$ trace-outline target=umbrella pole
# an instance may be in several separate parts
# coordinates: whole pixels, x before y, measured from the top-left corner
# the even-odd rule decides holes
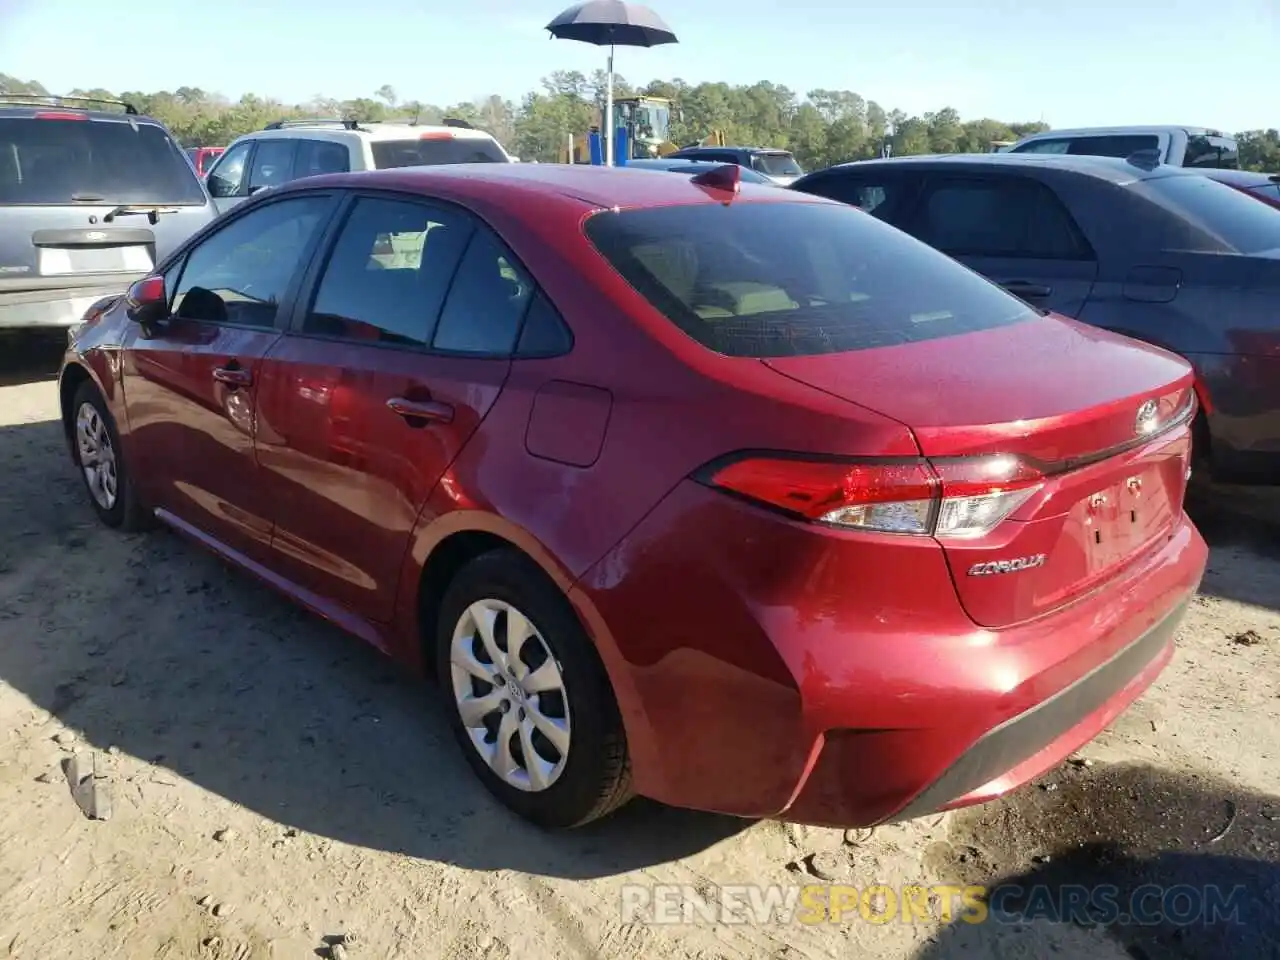
[[[614,154],[615,136],[613,116],[613,95],[614,45],[610,44],[607,71],[606,107],[604,122],[606,139],[606,166],[614,166]]]

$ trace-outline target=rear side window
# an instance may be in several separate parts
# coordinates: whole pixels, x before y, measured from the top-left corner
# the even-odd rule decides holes
[[[26,117],[0,119],[0,205],[57,205],[93,202],[127,204],[203,205],[207,201],[190,163],[166,131],[154,123],[85,119],[63,120]]]
[[[939,180],[934,184],[907,228],[913,235],[948,254],[1007,258],[1080,259],[1088,256],[1088,252],[1070,216],[1052,191],[1041,183],[1014,177],[994,177],[980,180]]]
[[[1235,140],[1226,137],[1206,135],[1194,135],[1189,137],[1182,166],[1189,167],[1232,169],[1239,169],[1238,145]]]
[[[918,191],[914,180],[900,177],[851,176],[836,173],[821,176],[814,180],[805,180],[801,187],[804,192],[828,198],[852,205],[883,220],[891,222],[904,213],[910,201]]]
[[[1153,134],[1132,135],[1110,135],[1038,140],[1016,148],[1010,152],[1025,153],[1095,156],[1125,159],[1137,151],[1159,149],[1159,138]]]
[[[1171,215],[1177,226],[1171,227],[1165,242],[1173,249],[1208,250],[1248,254],[1280,249],[1280,210],[1250,197],[1238,190],[1204,176],[1192,175],[1175,175],[1147,179],[1133,184],[1130,188],[1135,194],[1157,205]]]
[[[507,158],[493,139],[477,137],[457,138],[450,136],[438,137],[428,134],[418,139],[372,141],[370,145],[376,169],[396,168],[413,166],[485,162],[507,162]]]
[[[732,356],[771,357],[823,354],[910,343],[1008,325],[1039,317],[1029,306],[942,254],[878,220],[841,205],[811,203],[768,203],[704,204],[596,213],[584,225],[589,240],[643,297],[693,339],[719,353]]]
[[[768,176],[801,176],[803,171],[790,153],[763,153],[753,155],[751,165],[753,169]]]
[[[313,304],[303,324],[303,333],[397,346],[425,347],[430,341],[443,300],[474,227],[466,215],[413,202],[372,198],[359,199],[340,232],[324,271]]]

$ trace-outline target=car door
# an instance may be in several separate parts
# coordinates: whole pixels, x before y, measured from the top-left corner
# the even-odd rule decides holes
[[[926,176],[918,201],[897,226],[956,259],[1034,305],[1074,317],[1082,310],[1097,275],[1097,258],[1065,206],[1050,188],[1038,180],[1017,175],[969,173],[956,175],[941,173]]]
[[[299,278],[334,202],[332,194],[285,197],[235,216],[189,250],[165,275],[170,297],[170,317],[151,327],[133,326],[124,342],[122,375],[131,446],[136,452],[136,471],[148,501],[222,546],[257,559],[267,557],[272,523],[252,446],[261,359],[278,338]]]
[[[254,141],[243,141],[234,145],[223,153],[209,171],[206,180],[206,185],[213,200],[215,208],[220,214],[226,212],[247,196],[247,177],[250,160],[254,145]]]
[[[461,209],[397,195],[362,194],[352,198],[330,242],[327,263],[309,274],[310,297],[298,303],[290,333],[271,350],[265,365],[259,411],[258,458],[270,478],[275,512],[275,564],[294,582],[370,621],[390,620],[405,548],[424,502],[495,402],[510,370],[512,346],[532,289],[493,233]]]

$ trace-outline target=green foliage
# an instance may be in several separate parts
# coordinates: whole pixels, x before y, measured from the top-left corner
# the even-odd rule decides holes
[[[638,88],[615,76],[615,97],[638,93],[671,99],[677,106],[672,119],[672,139],[678,144],[690,143],[721,129],[732,144],[789,148],[807,170],[835,163],[878,156],[887,141],[894,156],[936,152],[986,152],[994,140],[1012,140],[1049,127],[1040,123],[1010,123],[988,118],[965,121],[950,106],[917,117],[885,108],[850,91],[815,89],[803,97],[786,87],[763,81],[746,87],[713,82],[691,85],[682,79],[656,80]],[[527,93],[518,105],[495,95],[475,102],[438,106],[415,100],[401,101],[391,85],[382,85],[368,97],[340,101],[318,95],[306,103],[290,105],[248,93],[235,102],[192,86],[151,93],[124,91],[117,96],[165,123],[184,146],[220,145],[275,120],[311,117],[350,117],[366,121],[415,118],[422,123],[438,123],[443,117],[456,117],[488,131],[523,160],[556,161],[571,135],[581,138],[592,124],[599,124],[605,98],[605,72],[557,71],[541,81],[540,89]],[[1280,131],[1269,129],[1239,133],[1242,167],[1280,172]],[[0,93],[49,93],[43,86],[0,74]],[[71,94],[115,98],[108,90],[95,89]]]

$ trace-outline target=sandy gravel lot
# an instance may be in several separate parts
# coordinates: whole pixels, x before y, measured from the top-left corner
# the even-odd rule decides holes
[[[1180,636],[1178,656],[1155,688],[1074,763],[998,804],[879,830],[869,837],[681,812],[638,801],[609,822],[570,835],[543,836],[497,809],[467,770],[428,691],[399,675],[377,655],[167,532],[125,538],[97,526],[66,456],[55,414],[54,350],[0,342],[0,512],[0,959],[281,958],[605,958],[609,960],[1018,957],[1148,958],[1280,957],[1280,548],[1280,496],[1256,491],[1217,491],[1200,515],[1214,549],[1205,585]],[[855,885],[958,882],[1112,883],[1125,892],[1144,882],[1247,886],[1243,923],[1212,927],[889,923],[664,925],[622,921],[624,884],[798,884],[808,873]],[[72,798],[61,765],[76,753],[93,758],[113,815],[106,822],[87,819]]]

